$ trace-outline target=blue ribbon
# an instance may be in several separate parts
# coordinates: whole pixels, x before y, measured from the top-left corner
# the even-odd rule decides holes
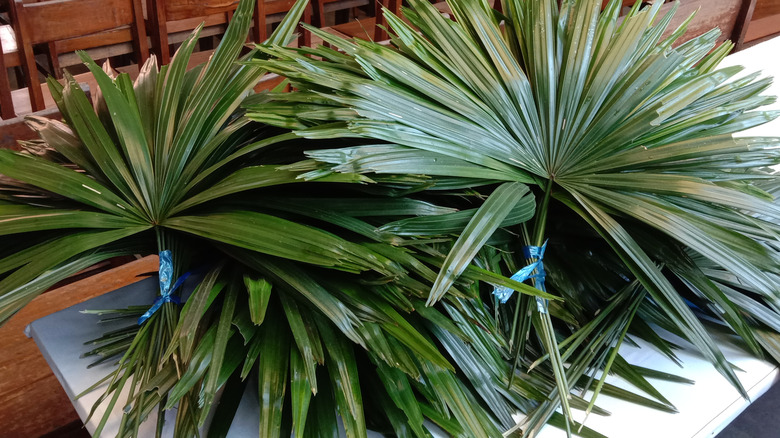
[[[509,278],[519,282],[523,282],[531,278],[535,279],[535,287],[541,291],[546,292],[545,282],[546,274],[543,263],[543,259],[547,244],[547,240],[540,246],[527,245],[523,247],[523,253],[526,259],[536,259],[534,262],[524,267]],[[495,286],[493,293],[501,303],[506,303],[515,290],[505,286]],[[547,313],[548,305],[548,300],[537,297],[537,310],[541,313]]]
[[[173,276],[173,269],[172,254],[170,250],[165,250],[159,253],[159,284],[161,295],[155,300],[153,304],[138,320],[138,324],[140,325],[152,316],[164,303],[171,302],[177,304],[181,303],[179,297],[172,294],[184,283],[191,273],[187,272],[177,279],[175,283],[171,287],[171,280]]]

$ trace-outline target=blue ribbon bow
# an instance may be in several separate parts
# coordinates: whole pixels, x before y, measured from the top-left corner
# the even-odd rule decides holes
[[[159,253],[159,283],[161,294],[154,302],[150,309],[145,312],[138,320],[139,326],[148,319],[166,302],[172,302],[179,305],[181,302],[178,296],[172,295],[184,282],[191,273],[187,272],[177,279],[171,288],[171,281],[173,274],[173,269],[172,254],[170,250],[165,250]]]
[[[543,263],[543,259],[547,244],[547,240],[540,246],[528,245],[523,247],[523,253],[526,259],[536,259],[534,262],[524,267],[509,278],[516,281],[522,282],[532,278],[536,279],[535,287],[541,291],[546,292],[545,283],[546,274]],[[495,286],[493,293],[499,300],[502,304],[507,302],[515,290],[505,286]],[[548,300],[537,297],[537,310],[541,313],[547,313]]]

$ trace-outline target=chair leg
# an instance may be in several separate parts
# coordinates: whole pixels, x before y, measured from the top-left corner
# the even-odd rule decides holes
[[[252,36],[255,43],[261,43],[268,39],[266,22],[267,20],[265,8],[265,0],[256,0],[256,9],[253,16],[254,24],[253,22]]]
[[[12,99],[10,85],[4,59],[2,44],[0,40],[0,118],[7,119],[13,118],[16,116]]]
[[[58,55],[56,50],[56,46],[54,42],[51,42],[47,44],[46,54],[51,70],[51,75],[58,79],[62,79],[63,75],[59,63]]]
[[[170,63],[170,53],[168,41],[167,24],[165,14],[164,5],[156,0],[151,0],[147,5],[147,13],[149,17],[149,23],[148,30],[151,38],[153,51],[158,55],[158,60],[160,66]]]
[[[22,66],[24,70],[27,84],[28,92],[30,97],[31,109],[34,112],[43,110],[45,107],[41,85],[38,78],[37,64],[35,62],[31,47],[23,55]]]
[[[746,34],[756,6],[756,0],[742,0],[739,11],[737,15],[735,24],[730,38],[735,45],[734,52],[741,50],[743,47]]]
[[[312,19],[312,24],[316,27],[321,28],[325,26],[324,7],[323,0],[313,0],[310,4],[314,7],[314,11]]]
[[[21,87],[25,83],[25,79],[23,70],[22,70],[21,66],[15,66],[17,67],[12,67],[16,81],[17,87]]]
[[[132,38],[132,44],[134,52],[135,62],[138,64],[139,68],[146,62],[150,55],[147,39],[146,23],[144,18],[143,7],[140,0],[133,0],[133,6],[134,22],[131,26]]]
[[[15,118],[16,116],[13,104],[12,95],[11,97],[10,89],[6,88],[7,89],[0,90],[0,118],[7,120],[10,119]]]
[[[297,29],[299,33],[299,47],[310,47],[312,44],[311,33],[303,28],[299,23]],[[308,24],[312,24],[312,7],[311,3],[308,4],[305,10],[301,21]]]
[[[384,41],[390,38],[385,28],[387,27],[387,23],[385,19],[383,11],[380,7],[383,5],[375,3],[376,12],[375,19],[375,24],[374,41]],[[396,2],[400,0],[391,0],[391,4],[387,6],[392,10],[397,9]]]

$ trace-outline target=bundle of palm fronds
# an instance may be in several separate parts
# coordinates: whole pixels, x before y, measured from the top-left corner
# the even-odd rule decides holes
[[[662,331],[673,332],[696,347],[744,395],[744,389],[709,333],[720,326],[738,335],[752,354],[780,359],[777,331],[780,327],[780,207],[772,201],[779,177],[768,166],[780,163],[780,138],[732,138],[731,134],[773,119],[779,114],[755,110],[775,98],[760,95],[771,82],[755,74],[735,79],[741,68],[717,68],[732,47],[730,41],[716,47],[717,29],[675,46],[686,25],[666,33],[673,12],[660,16],[661,1],[642,9],[639,3],[619,22],[620,1],[613,1],[601,12],[601,1],[504,0],[500,13],[481,0],[452,0],[453,22],[424,0],[410,0],[403,20],[386,12],[392,35],[390,45],[346,39],[310,29],[334,48],[299,49],[262,48],[272,59],[253,62],[290,79],[296,93],[257,95],[246,102],[250,118],[293,129],[299,136],[311,139],[358,138],[376,143],[307,153],[321,164],[311,177],[334,173],[360,173],[378,182],[393,183],[396,191],[436,200],[471,189],[487,196],[470,219],[456,227],[445,218],[393,222],[378,229],[424,240],[453,238],[426,303],[431,306],[443,298],[471,263],[525,281],[564,300],[550,302],[499,287],[482,293],[511,354],[511,382],[526,381],[520,371],[547,365],[556,382],[528,415],[527,429],[534,434],[558,407],[568,417],[571,389],[594,387],[597,396],[609,371],[627,370],[618,348],[628,335],[640,336],[674,359],[673,344],[658,335]],[[529,225],[509,226],[518,202],[531,191],[538,204]],[[640,371],[628,369],[635,383],[652,392]]]
[[[380,189],[364,187],[370,180],[358,174],[328,172],[312,178],[318,164],[302,155],[304,150],[355,144],[347,141],[307,142],[284,130],[249,120],[238,105],[265,72],[261,66],[236,62],[251,21],[252,1],[242,0],[219,47],[207,64],[186,70],[198,33],[185,41],[170,65],[158,68],[153,60],[144,65],[136,81],[83,57],[99,84],[94,107],[72,77],[63,85],[51,79],[49,85],[65,123],[34,117],[28,121],[43,140],[27,145],[23,153],[0,150],[0,235],[0,320],[5,321],[47,287],[95,263],[120,254],[160,254],[160,298],[147,306],[106,310],[112,320],[127,320],[127,326],[102,336],[88,356],[117,364],[115,371],[93,387],[105,391],[96,404],[104,410],[94,434],[101,434],[111,414],[122,412],[119,436],[138,436],[140,424],[156,411],[158,435],[164,427],[162,410],[177,406],[174,436],[225,435],[248,382],[257,386],[260,436],[321,436],[337,433],[339,415],[349,436],[366,436],[367,426],[403,435],[428,436],[433,423],[455,436],[494,436],[513,425],[511,414],[517,406],[529,412],[551,387],[552,378],[542,366],[535,374],[535,392],[503,391],[509,375],[504,342],[478,295],[480,279],[545,298],[556,297],[475,266],[468,267],[439,307],[424,306],[450,239],[420,240],[377,228],[393,221],[445,217],[455,232],[476,213],[395,195],[394,184],[406,185],[415,178],[389,181]],[[306,3],[300,2],[269,41],[278,45],[288,40]],[[525,190],[505,223],[509,226],[529,219],[535,206]],[[177,306],[179,279],[199,277],[197,286],[182,307]],[[476,349],[493,360],[483,365]]]
[[[100,434],[111,412],[125,412],[118,434],[137,436],[140,424],[153,412],[177,405],[176,436],[195,436],[204,425],[221,389],[225,390],[208,432],[219,436],[229,426],[247,381],[258,382],[260,436],[286,436],[294,426],[296,436],[313,436],[337,430],[337,409],[351,436],[364,436],[367,418],[380,427],[407,428],[424,435],[423,417],[436,419],[454,433],[464,429],[448,419],[451,411],[497,430],[492,418],[480,407],[461,404],[474,396],[435,342],[438,328],[456,325],[436,308],[416,313],[436,273],[418,263],[392,233],[380,233],[360,218],[377,216],[418,217],[454,211],[417,200],[362,194],[343,185],[365,182],[360,175],[326,175],[306,184],[299,176],[315,167],[302,154],[303,147],[314,147],[281,130],[249,121],[237,107],[265,72],[260,67],[235,63],[251,22],[252,1],[242,1],[221,44],[208,64],[185,71],[198,34],[184,42],[171,64],[158,69],[154,61],[147,62],[134,84],[125,73],[114,77],[85,57],[100,87],[95,108],[72,78],[63,86],[52,80],[49,85],[66,123],[37,118],[29,120],[44,140],[21,153],[0,150],[2,245],[0,249],[0,315],[4,321],[47,287],[94,263],[118,254],[160,254],[162,271],[169,269],[158,302],[145,308],[117,309],[110,316],[128,318],[128,327],[105,335],[90,355],[117,363],[116,371],[95,385],[108,384],[101,402],[107,414],[101,418],[95,434]],[[175,303],[175,279],[202,270],[202,281],[181,309]],[[299,3],[269,41],[282,44],[289,38],[306,3]],[[466,299],[459,315],[479,321],[481,309],[472,309]],[[364,415],[362,392],[371,391],[369,415]]]
[[[112,316],[128,318],[128,328],[107,334],[92,353],[103,361],[117,361],[101,403],[125,408],[119,435],[132,437],[150,413],[177,406],[175,436],[226,435],[249,381],[258,393],[260,436],[335,436],[340,417],[349,437],[366,436],[368,427],[400,436],[429,437],[434,424],[452,436],[495,437],[521,429],[533,436],[547,422],[589,438],[599,433],[571,425],[570,408],[605,414],[594,402],[600,392],[670,412],[674,409],[646,378],[676,378],[629,364],[618,353],[622,341],[638,335],[674,359],[674,344],[658,335],[661,328],[693,343],[740,390],[739,382],[707,331],[718,326],[734,331],[756,355],[778,358],[779,207],[771,202],[779,180],[763,167],[780,162],[778,139],[731,139],[731,133],[771,119],[774,115],[753,110],[771,99],[759,95],[769,83],[752,76],[728,82],[737,69],[716,70],[731,45],[715,47],[716,31],[673,47],[683,28],[661,39],[670,16],[657,17],[658,5],[642,10],[637,6],[617,25],[618,0],[600,12],[601,1],[505,1],[500,14],[479,0],[451,1],[456,21],[445,20],[427,1],[411,0],[405,21],[391,15],[392,45],[342,40],[312,29],[336,48],[282,49],[303,10],[300,2],[268,42],[236,62],[251,21],[252,1],[242,1],[221,44],[207,65],[185,71],[196,37],[187,40],[168,67],[147,63],[134,83],[125,75],[111,76],[85,57],[101,88],[94,109],[75,82],[49,84],[66,123],[33,118],[44,144],[29,145],[26,153],[0,152],[0,235],[0,319],[5,320],[45,288],[97,261],[119,254],[161,254],[161,294],[154,306],[115,310]],[[240,103],[266,70],[289,77],[298,91],[255,95]],[[180,308],[176,303],[175,281],[198,270],[198,287]],[[617,373],[650,397],[629,393],[604,382],[608,373]],[[593,389],[590,399],[571,393]]]

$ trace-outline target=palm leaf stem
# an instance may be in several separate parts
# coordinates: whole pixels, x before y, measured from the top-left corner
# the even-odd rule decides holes
[[[572,421],[570,408],[568,400],[569,392],[569,386],[559,347],[556,340],[555,331],[550,314],[546,311],[547,307],[546,301],[542,302],[542,298],[537,298],[536,318],[532,318],[532,324],[540,337],[541,342],[549,356],[557,387],[559,399],[565,420],[567,436],[571,436],[571,427]],[[538,247],[542,246],[545,240],[545,234],[547,214],[554,185],[554,181],[551,177],[547,182],[542,201],[537,211],[537,216],[534,227],[533,244]],[[545,292],[544,280],[538,281],[536,277],[531,277],[535,287]],[[514,375],[519,359],[516,355],[511,371],[510,383]],[[533,307],[529,299],[529,304],[523,310]],[[527,265],[537,260],[527,259]],[[515,315],[516,320],[519,315]],[[515,354],[519,353],[519,348]]]
[[[517,333],[517,326],[520,314],[519,311],[521,304],[517,302],[513,319],[509,345],[510,345],[510,348],[514,348],[516,340],[521,343],[516,352],[515,362],[517,363],[517,357],[520,353],[517,352],[524,350],[525,336],[519,336],[523,333],[527,333],[528,327],[524,332],[521,326],[521,332]],[[521,229],[523,242],[530,242],[527,224],[523,222]],[[510,257],[506,262],[512,264],[509,271],[516,270],[514,263]],[[528,302],[523,309],[527,312]],[[527,321],[523,319],[524,325],[527,325]]]

